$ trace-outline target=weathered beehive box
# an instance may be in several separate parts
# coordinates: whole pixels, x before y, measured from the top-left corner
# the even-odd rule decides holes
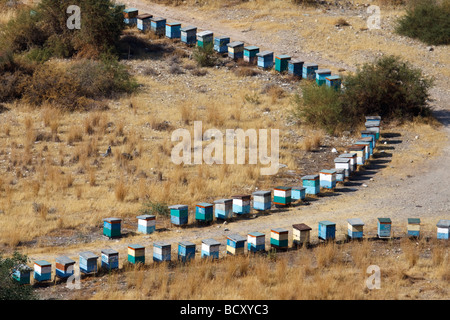
[[[167,19],[160,17],[154,17],[152,18],[151,19],[151,31],[155,33],[155,34],[159,36],[163,36],[165,34],[166,24]]]
[[[304,200],[306,197],[306,188],[301,186],[293,186],[291,192],[291,199],[294,200]]]
[[[213,211],[214,209],[213,204],[207,203],[200,203],[196,205],[195,220],[205,222],[209,222],[213,221],[213,215],[214,215]]]
[[[420,235],[420,218],[408,218],[407,228],[407,232],[408,236],[413,237],[419,237]]]
[[[306,194],[312,195],[316,195],[320,193],[320,182],[319,175],[306,175],[301,178],[302,180],[302,184],[306,189]]]
[[[318,70],[318,64],[314,63],[304,63],[302,73],[302,78],[305,79],[311,80],[315,80],[316,76],[316,70]]]
[[[354,239],[359,239],[363,238],[363,229],[364,225],[363,221],[359,218],[352,218],[347,220],[348,224],[348,229],[347,234],[349,238]]]
[[[449,239],[450,225],[450,220],[446,220],[442,219],[440,220],[439,220],[436,226],[437,226],[437,239],[444,239],[448,240]]]
[[[79,264],[80,272],[85,273],[83,274],[96,273],[98,269],[97,263],[98,257],[98,256],[93,253],[89,251],[86,251],[79,254]]]
[[[232,196],[233,202],[233,213],[237,214],[238,215],[246,214],[250,213],[251,205],[250,206],[251,199],[251,195],[234,195],[236,196]]]
[[[184,262],[188,261],[195,258],[196,246],[194,243],[187,241],[180,241],[178,245],[178,260]]]
[[[128,245],[128,262],[132,264],[135,264],[140,263],[145,264],[145,247],[141,245],[137,244],[130,244],[132,245]]]
[[[336,170],[340,170],[340,169],[344,170],[344,178],[349,177],[352,169],[351,166],[351,160],[350,158],[342,157],[338,157],[334,159],[335,167]]]
[[[256,64],[258,59],[257,55],[259,52],[259,47],[253,46],[245,46],[244,49],[244,61],[245,61],[251,64]]]
[[[214,37],[214,50],[219,53],[226,53],[228,52],[228,48],[227,44],[230,43],[230,37],[226,36],[216,36],[218,37]]]
[[[135,26],[137,23],[138,9],[134,8],[128,8],[124,10],[123,9],[124,20],[125,24],[129,26]]]
[[[273,228],[275,229],[271,229],[271,235],[270,244],[272,248],[281,249],[287,249],[288,247],[288,230],[283,228]]]
[[[33,274],[34,279],[38,282],[51,280],[51,263],[45,260],[34,261],[34,276]]]
[[[238,234],[232,234],[227,236],[227,246],[226,251],[227,249],[227,254],[234,255],[244,254],[245,246],[246,238]]]
[[[335,169],[336,171],[336,182],[344,182],[345,178],[345,169],[341,168]]]
[[[197,46],[203,48],[204,48],[211,45],[212,47],[214,39],[212,31],[202,31],[197,34]]]
[[[304,245],[309,244],[310,240],[310,231],[313,229],[307,225],[303,223],[299,224],[294,224],[293,227],[293,244],[298,247]]]
[[[340,76],[336,75],[330,75],[332,76],[328,76],[324,79],[326,80],[326,85],[329,87],[331,87],[338,91],[341,89],[341,85],[342,81]]]
[[[362,138],[372,138],[372,147],[375,148],[376,146],[376,141],[377,141],[376,137],[376,133],[368,130],[364,130],[360,132],[362,133],[361,134]]]
[[[288,63],[288,74],[301,78],[302,76],[302,72],[304,61],[296,60],[289,60]]]
[[[156,227],[156,219],[155,215],[141,215],[136,217],[138,220],[138,227],[137,231],[140,233],[146,234],[150,234],[154,232]]]
[[[379,238],[391,238],[391,219],[389,218],[378,218],[378,223],[377,234]]]
[[[21,284],[30,284],[31,278],[31,273],[33,270],[32,268],[24,264],[20,264],[16,266],[15,266],[12,271],[12,275],[11,275],[14,280]]]
[[[202,239],[201,257],[203,258],[207,258],[218,259],[219,257],[219,252],[220,242],[217,241],[213,239],[204,239],[203,241]]]
[[[336,225],[336,224],[327,220],[323,221],[320,221],[318,225],[318,238],[326,241],[335,239]]]
[[[181,37],[181,23],[179,22],[166,22],[165,36],[170,39],[180,39]]]
[[[280,205],[283,206],[287,206],[291,204],[291,187],[281,186],[279,186],[274,188],[274,201],[273,199],[274,204]]]
[[[155,242],[153,245],[153,261],[157,262],[170,261],[171,259],[171,245],[168,243],[161,241],[159,242]]]
[[[177,205],[169,206],[171,218],[171,222],[172,224],[180,226],[185,225],[188,223],[188,206],[186,205],[179,204]]]
[[[257,66],[264,69],[272,68],[274,63],[273,61],[274,59],[274,53],[270,51],[263,51],[257,54]]]
[[[197,40],[197,27],[193,26],[189,26],[181,28],[181,42],[182,42],[188,45],[195,45]]]
[[[260,232],[252,232],[248,234],[247,239],[247,248],[248,252],[260,252],[265,251],[265,234],[264,234]]]
[[[327,77],[331,76],[331,70],[327,69],[318,69],[314,72],[316,72],[316,83],[320,86],[324,84],[325,84],[326,80],[326,76]]]
[[[215,218],[220,219],[226,220],[231,218],[233,213],[233,199],[221,199],[214,201]]]
[[[278,55],[276,56],[275,57],[275,70],[279,72],[283,72],[288,70],[288,63],[290,59],[291,61],[291,56],[287,55]]]
[[[271,207],[271,191],[265,191],[261,190],[263,191],[257,191],[252,193],[253,199],[253,208],[256,210],[262,211],[269,210]]]
[[[228,44],[227,43],[228,49],[228,55],[231,59],[235,60],[244,58],[243,57],[244,45],[244,43],[240,41],[235,41]]]
[[[115,250],[111,249],[107,248],[109,249],[102,249],[101,252],[101,267],[104,269],[109,270],[118,269],[119,267],[119,252]]]
[[[367,141],[358,140],[353,144],[356,146],[364,146],[364,159],[365,161],[369,160],[371,153],[370,155],[370,150],[371,142]],[[363,139],[362,137],[361,139]]]
[[[368,153],[369,159],[373,154],[373,150],[374,146],[373,141],[373,137],[363,137],[359,139],[358,139],[355,144],[367,144],[367,142],[369,146]]]
[[[151,19],[153,16],[153,15],[146,13],[142,14],[139,14],[137,17],[137,26],[138,30],[145,32],[146,31],[151,30]]]
[[[321,188],[330,189],[334,189],[336,186],[336,170],[332,169],[324,169],[319,172],[320,181],[320,186]]]
[[[350,153],[353,152],[357,154],[356,160],[357,165],[364,165],[365,163],[366,156],[365,155],[365,151],[366,147],[362,145],[353,145],[347,148]]]
[[[108,237],[111,238],[120,237],[121,235],[121,221],[123,221],[119,218],[107,218],[103,219],[103,234]]]
[[[355,172],[357,168],[357,153],[353,152],[350,152],[346,153],[339,155],[339,158],[346,158],[350,160],[350,168],[349,172],[350,176],[353,172]]]
[[[76,262],[76,261],[73,260],[66,256],[61,256],[56,258],[56,264],[55,268],[56,272],[56,276],[62,279],[64,279],[68,278],[74,274],[74,266]]]

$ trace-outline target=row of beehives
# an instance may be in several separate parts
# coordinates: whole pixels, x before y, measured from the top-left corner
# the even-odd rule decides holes
[[[325,84],[338,90],[341,86],[341,78],[337,75],[333,75],[329,69],[319,69],[317,63],[304,63],[304,61],[291,59],[291,56],[285,55],[276,55],[274,60],[274,53],[270,51],[264,51],[260,52],[260,48],[256,46],[244,46],[244,43],[240,41],[231,41],[229,36],[218,36],[214,37],[214,33],[210,31],[197,32],[197,27],[193,26],[181,27],[181,23],[177,22],[167,22],[166,18],[156,17],[148,13],[139,14],[138,9],[134,8],[123,9],[125,23],[130,26],[135,26],[143,32],[150,31],[158,35],[173,39],[181,39],[182,42],[188,45],[193,45],[197,44],[200,47],[212,46],[217,53],[228,53],[229,57],[235,60],[242,59],[250,64],[254,64],[264,69],[268,69],[274,66],[276,71],[283,72],[287,71],[290,74],[297,77],[311,80],[315,80],[318,85]]]
[[[250,232],[246,238],[238,234],[234,234],[226,236],[226,255],[237,255],[245,253],[245,242],[247,242],[247,253],[265,252],[265,234],[260,232]],[[26,265],[20,265],[14,269],[12,277],[21,284],[30,284],[32,270],[35,283],[52,280],[52,264],[45,260],[34,261],[34,270]],[[56,257],[55,276],[60,279],[66,279],[74,275],[76,261],[66,256]],[[99,256],[92,252],[87,251],[79,254],[79,269],[81,273],[86,274],[97,273]],[[310,244],[310,232],[312,228],[303,223],[293,225],[292,236],[293,247],[297,247]],[[283,228],[273,228],[270,235],[270,247],[276,250],[288,250],[288,230]],[[119,269],[119,252],[112,249],[103,249],[101,253],[101,268],[105,270]],[[164,242],[154,242],[153,247],[153,262],[171,261],[171,244]],[[189,241],[180,241],[178,245],[177,260],[184,262],[194,259],[196,255],[196,244]],[[214,239],[204,239],[201,245],[201,258],[218,259],[220,243]],[[318,240],[330,241],[335,240],[336,224],[329,221],[320,221],[318,225]],[[138,244],[132,244],[127,247],[128,263],[132,264],[145,263],[145,247]],[[352,239],[362,239],[364,222],[358,218],[348,219],[347,238]],[[377,236],[384,239],[391,238],[391,218],[378,218]],[[413,237],[420,237],[420,218],[408,218],[407,235]],[[450,220],[440,220],[437,224],[437,239],[449,239]]]

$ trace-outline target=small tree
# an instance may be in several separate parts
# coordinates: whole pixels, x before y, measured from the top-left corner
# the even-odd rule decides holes
[[[203,47],[199,47],[197,46],[194,50],[193,54],[193,58],[197,63],[199,67],[209,67],[214,66],[217,60],[215,54],[213,47],[214,48],[212,43],[208,43]]]
[[[22,264],[26,264],[28,259],[26,255],[23,255],[16,251],[11,258],[3,258],[0,254],[0,300],[32,300],[37,299],[32,287],[27,285],[22,285],[15,281],[12,277],[12,272],[14,267]]]

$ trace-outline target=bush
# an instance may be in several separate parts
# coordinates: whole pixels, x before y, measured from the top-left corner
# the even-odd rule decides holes
[[[199,47],[197,46],[194,50],[192,57],[197,63],[199,67],[211,67],[215,65],[217,60],[215,54],[212,43],[208,44],[203,47]]]
[[[417,1],[413,1],[411,6],[407,10],[406,15],[402,17],[397,21],[396,32],[402,35],[418,39],[421,41],[430,45],[443,45],[450,44],[450,0],[444,0],[440,3],[435,0],[419,0]]]
[[[27,285],[22,285],[13,280],[11,276],[13,268],[18,265],[22,264],[26,264],[28,259],[27,256],[21,254],[15,251],[11,258],[3,258],[0,253],[0,300],[32,300],[36,299],[36,297],[32,287]]]
[[[165,203],[155,202],[150,201],[143,204],[143,208],[140,211],[141,214],[146,215],[155,215],[160,216],[167,217],[170,215],[170,211],[168,207]]]

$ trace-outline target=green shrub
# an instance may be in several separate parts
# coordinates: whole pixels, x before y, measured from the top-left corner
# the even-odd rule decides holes
[[[155,215],[160,216],[167,217],[170,215],[170,211],[166,203],[154,202],[150,201],[144,203],[142,208],[140,211],[141,214],[146,215]]]
[[[197,63],[199,67],[211,67],[215,65],[217,60],[215,54],[212,43],[210,43],[202,47],[196,47],[192,55],[193,58]]]
[[[450,44],[450,0],[444,0],[440,2],[433,0],[419,0],[417,1],[412,1],[411,6],[407,9],[406,14],[397,21],[396,32],[402,35],[418,39],[421,41],[430,45],[443,45]]]
[[[37,298],[34,292],[32,287],[28,285],[22,285],[12,279],[11,275],[14,267],[21,264],[26,264],[28,260],[27,256],[21,254],[15,251],[11,258],[3,258],[0,253],[0,300],[33,300]]]

